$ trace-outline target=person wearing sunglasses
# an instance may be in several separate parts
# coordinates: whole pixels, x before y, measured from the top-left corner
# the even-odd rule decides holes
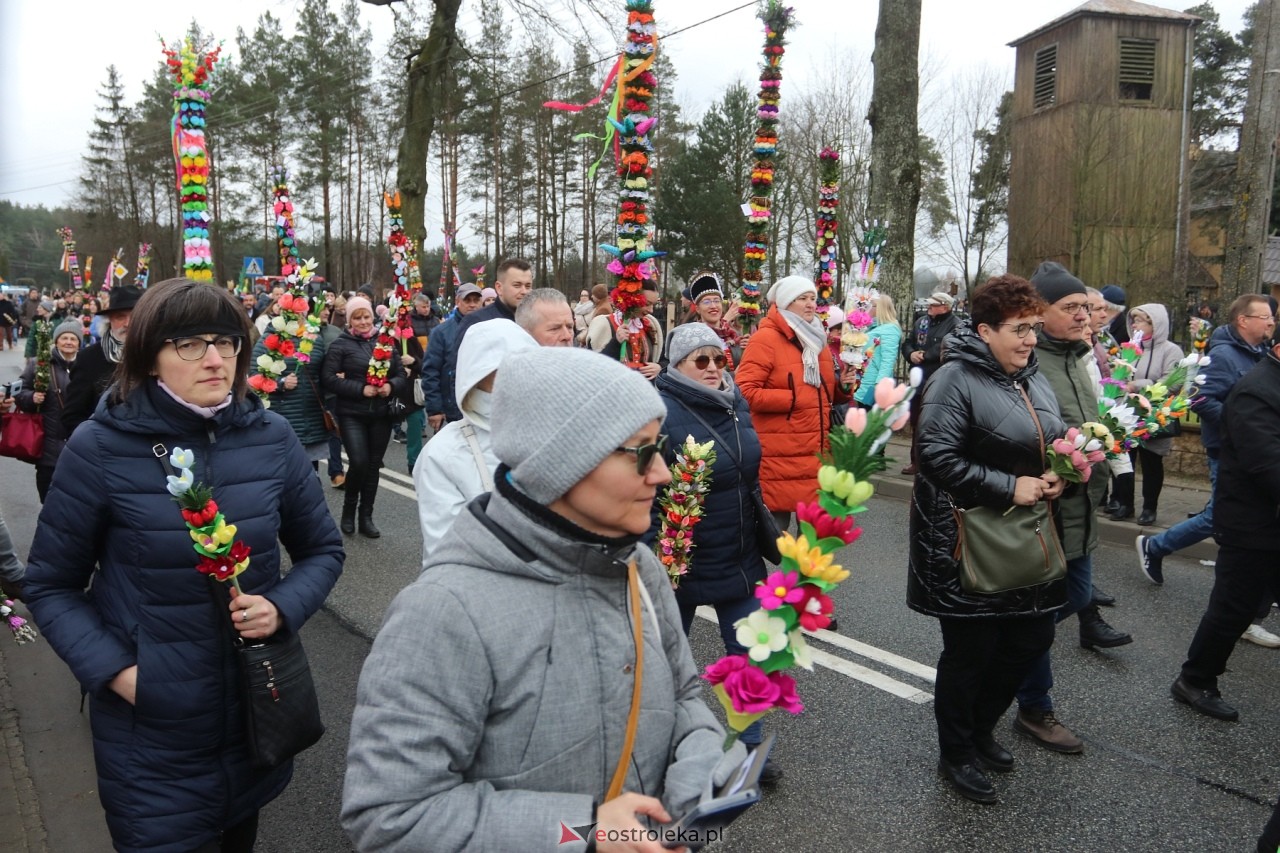
[[[695,529],[691,566],[675,591],[683,629],[688,635],[698,606],[713,606],[727,654],[745,654],[746,649],[737,641],[735,623],[759,608],[754,586],[767,575],[757,533],[763,529],[756,513],[764,511],[760,481],[761,446],[746,401],[730,376],[721,338],[705,323],[696,322],[677,327],[670,335],[668,365],[654,382],[667,408],[665,431],[680,443],[689,435],[699,444],[714,440],[716,457],[711,469],[710,486],[702,508],[703,520]],[[762,729],[757,721],[740,738],[750,748],[761,743]],[[770,759],[761,780],[772,783],[783,775]],[[655,537],[660,527],[660,511],[656,506],[649,537]],[[677,446],[665,449],[666,462],[673,462]]]
[[[252,851],[261,808],[285,790],[292,773],[292,761],[266,771],[252,764],[233,643],[295,632],[319,609],[343,570],[342,540],[327,507],[323,490],[292,427],[248,391],[249,321],[240,303],[220,286],[181,278],[151,284],[133,309],[115,383],[89,419],[72,433],[59,460],[36,530],[22,589],[40,631],[88,693],[100,798],[116,850]],[[166,485],[174,468],[163,461],[179,448],[191,451],[193,480],[207,487],[237,540],[250,552],[249,566],[236,577],[240,591],[201,572],[187,522]],[[291,561],[288,576],[280,575],[284,551]]]
[[[744,751],[740,745],[723,754],[723,729],[707,705],[665,570],[640,537],[649,529],[652,503],[671,475],[663,459],[665,406],[649,380],[618,362],[579,348],[539,347],[506,355],[498,367],[493,393],[491,440],[498,464],[493,491],[469,502],[429,556],[424,572],[393,600],[361,672],[350,735],[342,810],[342,824],[358,850],[554,850],[563,837],[561,827],[592,825],[615,841],[599,840],[598,850],[657,850],[657,845],[619,845],[618,832],[641,830],[642,815],[664,824],[689,809]]]

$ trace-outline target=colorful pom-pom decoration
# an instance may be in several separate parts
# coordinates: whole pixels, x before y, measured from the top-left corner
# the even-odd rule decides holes
[[[819,194],[815,241],[815,283],[818,299],[818,310],[825,326],[835,282],[837,269],[837,246],[839,187],[839,152],[832,148],[824,147],[819,154]]]
[[[755,136],[754,151],[755,162],[752,168],[746,239],[744,245],[743,275],[738,300],[738,322],[744,334],[749,333],[757,321],[760,311],[760,290],[768,255],[771,199],[777,150],[782,59],[786,32],[792,21],[793,10],[776,0],[766,0],[758,14],[766,26],[757,110],[758,124]]]
[[[204,88],[211,76],[222,46],[209,50],[206,45],[197,45],[188,36],[180,45],[170,46],[162,44],[168,70],[176,85],[173,95],[174,115],[172,122],[173,151],[177,173],[182,223],[184,276],[196,281],[213,282],[213,261],[209,236],[211,214],[208,207],[209,157],[205,132],[206,122],[205,111],[209,101],[209,94]]]
[[[63,244],[63,251],[60,269],[70,275],[72,286],[75,290],[83,290],[85,286],[85,279],[81,271],[78,258],[72,228],[64,226],[56,230]]]

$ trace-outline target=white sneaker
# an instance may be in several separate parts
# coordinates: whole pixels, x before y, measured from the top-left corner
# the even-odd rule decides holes
[[[1245,631],[1241,638],[1260,646],[1267,648],[1280,648],[1280,637],[1257,624],[1250,624],[1249,628]]]

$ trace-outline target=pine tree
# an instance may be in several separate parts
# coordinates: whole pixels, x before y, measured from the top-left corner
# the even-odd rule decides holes
[[[654,217],[664,230],[660,247],[668,252],[673,271],[683,280],[700,268],[712,268],[728,283],[739,281],[745,223],[741,209],[743,189],[748,186],[756,117],[753,94],[741,82],[730,86],[699,122],[695,143],[687,144],[677,142],[674,155],[669,155],[665,162],[662,193],[656,201]]]

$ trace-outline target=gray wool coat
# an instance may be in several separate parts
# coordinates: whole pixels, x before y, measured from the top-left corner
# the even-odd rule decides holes
[[[632,696],[634,649],[627,595],[626,560],[635,558],[653,607],[644,606],[644,659],[641,710],[631,766],[623,790],[658,797],[675,818],[697,802],[742,750],[722,754],[723,730],[706,704],[669,583],[656,558],[643,546],[627,546],[618,554],[565,536],[535,520],[501,493],[513,488],[504,481],[495,493],[477,498],[462,511],[431,556],[420,578],[398,594],[390,607],[361,674],[351,732],[341,822],[358,850],[525,851],[561,849],[562,828],[592,823],[594,806],[603,800],[621,750]]]

